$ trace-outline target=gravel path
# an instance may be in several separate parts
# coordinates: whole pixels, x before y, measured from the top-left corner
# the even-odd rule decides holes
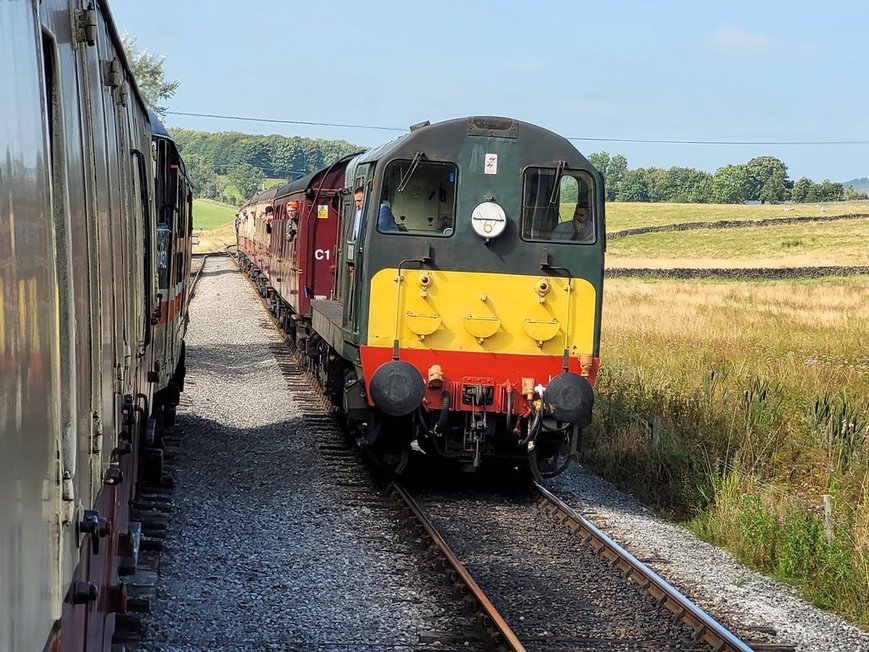
[[[284,344],[258,298],[228,258],[209,259],[192,304],[187,349],[188,383],[177,425],[183,432],[171,473],[176,486],[165,551],[161,554],[155,611],[145,619],[146,630],[138,651],[321,650],[396,650],[445,649],[424,647],[440,633],[451,633],[460,617],[445,609],[439,595],[449,590],[421,572],[418,551],[403,538],[394,512],[346,500],[347,487],[333,479],[301,406],[294,402],[274,355]],[[457,649],[471,649],[463,641],[456,642]]]
[[[739,625],[774,628],[778,632],[774,642],[795,644],[800,652],[869,652],[869,635],[837,617],[814,607],[798,597],[795,590],[748,569],[725,552],[701,541],[678,526],[655,517],[638,502],[606,482],[578,468],[574,468],[563,475],[547,483],[547,487],[577,511],[588,518],[710,614],[725,623],[736,633],[751,638],[760,638]]]

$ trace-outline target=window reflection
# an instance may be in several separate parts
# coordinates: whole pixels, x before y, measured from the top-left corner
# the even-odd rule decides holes
[[[387,166],[377,217],[377,230],[382,233],[397,233],[424,234],[435,237],[446,237],[453,233],[455,220],[457,169],[455,164],[420,160],[414,168],[412,161],[393,161]]]
[[[555,168],[528,168],[524,174],[523,187],[522,234],[525,239],[535,240],[589,243],[594,241],[594,221],[592,213],[592,177],[584,171],[563,170],[557,178]]]

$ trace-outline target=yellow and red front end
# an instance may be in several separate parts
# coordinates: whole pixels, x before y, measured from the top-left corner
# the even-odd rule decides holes
[[[600,360],[596,355],[596,288],[585,279],[554,275],[517,275],[501,273],[394,269],[382,269],[372,277],[367,328],[367,343],[359,348],[364,377],[368,383],[377,369],[396,358],[417,368],[425,384],[423,408],[430,411],[442,409],[446,397],[450,411],[473,411],[482,408],[488,413],[528,415],[530,401],[541,396],[540,389],[565,370],[586,378],[593,385]]]

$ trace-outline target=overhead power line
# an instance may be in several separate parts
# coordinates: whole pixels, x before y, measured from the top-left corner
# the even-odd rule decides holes
[[[604,142],[612,142],[658,144],[695,145],[781,145],[785,146],[796,145],[864,145],[869,144],[869,140],[841,140],[819,141],[741,141],[695,140],[649,139],[591,137],[569,137],[568,140]]]
[[[595,137],[583,137],[575,136],[566,139],[573,141],[629,143],[685,145],[758,146],[808,146],[865,145],[869,144],[869,140],[767,141],[690,140]],[[409,129],[404,128],[376,125],[352,124],[265,118],[175,111],[166,111],[170,115],[280,124],[378,130],[384,131],[405,132]]]
[[[256,122],[282,124],[289,124],[311,126],[319,126],[343,128],[353,128],[368,129],[388,131],[408,131],[408,129],[382,126],[334,123],[278,119],[272,119],[242,116],[235,116],[189,112],[170,111],[166,111],[167,114],[183,116],[223,119]]]

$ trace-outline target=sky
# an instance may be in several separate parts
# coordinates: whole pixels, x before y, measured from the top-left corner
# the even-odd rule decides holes
[[[402,134],[411,124],[475,115],[502,115],[537,124],[569,138],[584,155],[602,151],[626,156],[629,168],[682,166],[713,172],[724,165],[745,163],[755,156],[775,156],[787,165],[790,179],[845,181],[869,176],[869,86],[865,73],[869,24],[869,5],[864,0],[796,1],[617,0],[589,2],[582,0],[440,0],[436,2],[388,0],[372,2],[272,0],[108,0],[119,31],[136,39],[137,48],[164,57],[167,77],[181,82],[164,122],[170,127],[345,140],[364,147],[380,145]],[[286,124],[177,115],[195,113],[319,124]]]

